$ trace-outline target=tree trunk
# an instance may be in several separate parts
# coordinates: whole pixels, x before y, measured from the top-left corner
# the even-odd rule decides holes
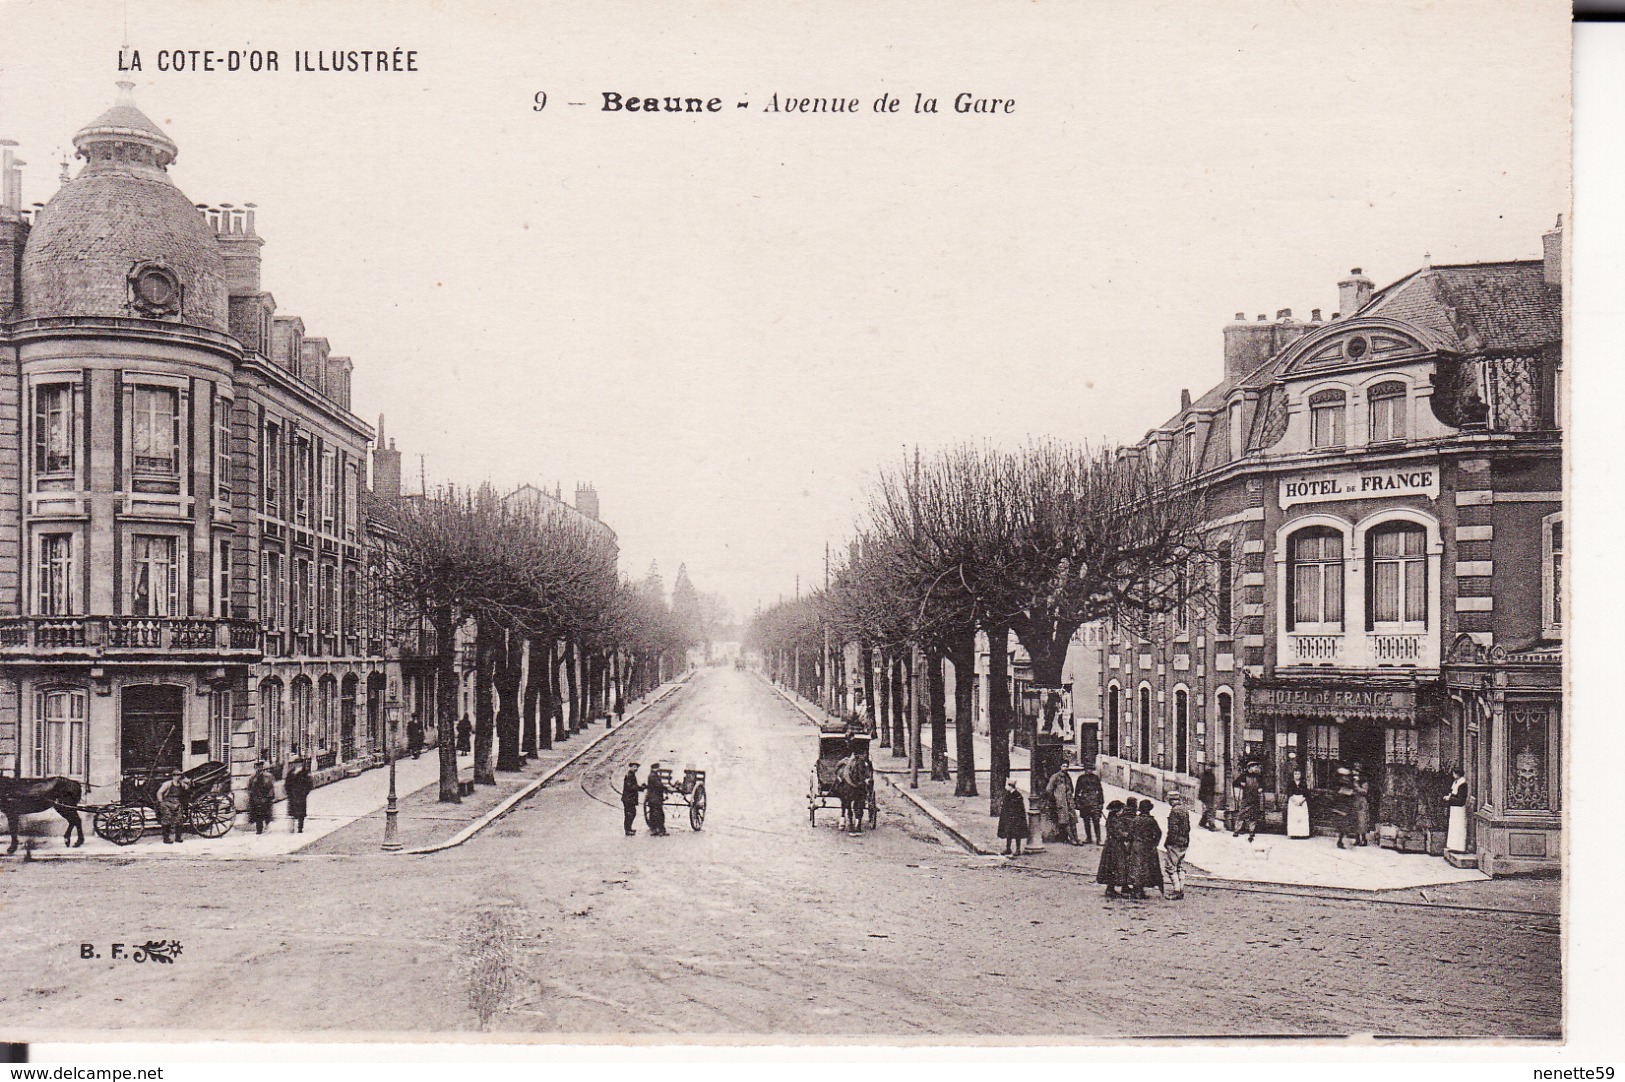
[[[498,631],[496,684],[499,700],[496,720],[497,748],[496,769],[500,771],[516,771],[522,768],[520,691],[523,675],[523,640],[516,631]]]
[[[540,641],[533,635],[523,640],[526,657],[526,674],[524,700],[525,727],[523,737],[523,750],[526,754],[534,756],[540,749],[552,747],[550,725],[541,723],[542,695],[545,677],[545,658],[542,652]]]
[[[877,723],[878,747],[891,747],[891,730],[890,655],[884,647],[878,651],[879,670],[877,676],[876,691],[878,714]]]
[[[461,798],[458,792],[458,770],[456,746],[457,706],[457,686],[455,634],[457,625],[448,609],[439,609],[432,615],[431,622],[435,630],[437,649],[435,672],[436,698],[436,723],[439,764],[439,803],[460,803]],[[397,741],[400,734],[392,734]]]
[[[875,683],[873,670],[874,654],[872,645],[865,640],[860,646],[859,659],[865,708],[865,719],[868,731],[872,734],[876,733],[877,724],[875,695]]]
[[[559,671],[561,660],[556,640],[550,640],[547,653],[550,691],[549,705],[557,741],[566,741],[570,734],[565,722],[562,683]]]
[[[974,733],[975,672],[975,632],[973,628],[953,649],[949,656],[955,671],[955,696],[956,710],[955,721],[957,764],[955,796],[978,796],[976,780]]]
[[[1071,638],[1079,625],[1075,622],[1046,620],[1033,622],[1022,621],[1018,635],[1032,662],[1034,690],[1042,696],[1046,691],[1061,692],[1065,662]],[[1036,723],[1027,735],[1030,746],[1029,784],[1034,795],[1047,786],[1050,778],[1064,761],[1064,746],[1056,738],[1039,736]]]
[[[1009,776],[1009,740],[1011,708],[1009,697],[1008,670],[1008,651],[1009,629],[1004,627],[987,628],[989,647],[989,722],[991,745],[990,770],[990,816],[999,815],[1006,780]]]
[[[495,718],[493,705],[494,671],[501,632],[490,619],[479,619],[476,625],[475,678],[475,708],[473,756],[474,784],[495,785],[496,781],[492,765],[492,751]]]
[[[906,758],[908,754],[906,726],[906,716],[905,688],[908,672],[906,653],[906,648],[900,647],[893,650],[891,661],[892,720],[893,724],[891,751],[893,758]]]
[[[583,730],[581,688],[578,668],[579,656],[575,641],[567,640],[565,650],[565,668],[568,691],[569,717],[568,728],[573,733]]]
[[[931,757],[930,778],[934,781],[945,781],[951,778],[948,764],[946,707],[945,698],[946,693],[943,669],[943,655],[935,650],[926,654],[928,670],[928,701],[930,716],[932,752]]]

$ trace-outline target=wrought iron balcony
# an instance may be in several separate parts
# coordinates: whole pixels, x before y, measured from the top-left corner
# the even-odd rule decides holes
[[[260,627],[252,620],[199,618],[76,616],[72,617],[0,617],[0,656],[32,655],[106,657],[159,654],[195,657],[228,657],[234,660],[256,660],[263,652]]]

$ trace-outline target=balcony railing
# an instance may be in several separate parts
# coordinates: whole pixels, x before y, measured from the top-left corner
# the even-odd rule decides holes
[[[149,652],[257,655],[262,651],[260,628],[253,621],[230,619],[89,616],[85,617],[22,617],[0,618],[0,653],[23,654],[36,652],[102,654]]]
[[[1348,668],[1403,667],[1432,668],[1439,664],[1436,632],[1362,632],[1286,633],[1281,637],[1277,663],[1282,666],[1302,666]]]

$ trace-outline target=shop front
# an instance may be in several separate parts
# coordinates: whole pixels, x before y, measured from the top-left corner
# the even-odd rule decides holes
[[[1320,677],[1257,679],[1247,683],[1247,718],[1242,750],[1244,760],[1261,763],[1266,806],[1272,822],[1278,821],[1295,777],[1308,792],[1311,826],[1320,833],[1337,832],[1338,788],[1357,769],[1367,786],[1372,825],[1389,827],[1382,834],[1397,846],[1400,829],[1416,832],[1423,792],[1448,784],[1447,765],[1441,758],[1437,683],[1428,680],[1326,676]],[[1434,816],[1420,830],[1444,829],[1443,816]],[[1414,848],[1426,848],[1426,837],[1414,840]]]

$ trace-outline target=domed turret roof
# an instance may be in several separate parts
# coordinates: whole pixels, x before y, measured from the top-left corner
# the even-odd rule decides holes
[[[119,101],[73,137],[78,156],[87,160],[79,175],[63,186],[40,213],[25,248],[22,265],[24,318],[89,316],[163,319],[223,331],[227,329],[227,285],[223,253],[213,231],[195,206],[173,183],[165,170],[179,153],[175,143],[133,104],[123,83]],[[143,275],[153,279],[143,288],[137,286]]]

